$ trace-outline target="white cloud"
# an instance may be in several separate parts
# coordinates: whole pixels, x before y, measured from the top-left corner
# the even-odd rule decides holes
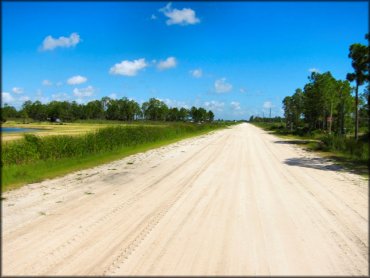
[[[223,103],[225,102],[221,102],[212,100],[213,101],[208,101],[204,102],[204,105],[206,109],[219,112],[222,112],[225,104]]]
[[[314,68],[310,68],[308,71],[312,73],[313,72],[319,73],[320,72],[319,69]]]
[[[85,88],[75,88],[73,91],[74,96],[78,97],[79,98],[87,97],[92,96],[95,91],[95,89],[91,86],[89,86]]]
[[[231,101],[233,102],[230,102],[230,107],[231,105],[232,110],[236,111],[237,110],[241,110],[240,103],[235,101]]]
[[[172,4],[168,3],[164,8],[159,9],[159,11],[163,13],[168,19],[166,22],[167,25],[179,24],[180,25],[187,25],[196,24],[200,22],[199,18],[196,17],[195,11],[189,8],[184,8],[180,10],[171,8]]]
[[[68,79],[67,82],[70,85],[76,85],[84,83],[87,81],[87,78],[79,75],[75,76],[74,76]]]
[[[153,14],[151,16],[151,20],[153,20],[157,19],[157,16]]]
[[[23,93],[23,89],[18,87],[14,87],[13,89],[12,87],[12,92],[16,94],[22,94]]]
[[[43,80],[42,83],[42,85],[47,86],[52,86],[52,82],[48,80]]]
[[[177,63],[176,58],[174,57],[168,57],[166,60],[162,61],[159,62],[157,66],[157,67],[159,70],[163,70],[176,67]]]
[[[64,37],[62,36],[56,39],[49,35],[43,40],[42,47],[41,49],[45,51],[48,50],[52,50],[58,47],[63,47],[68,48],[77,45],[81,40],[79,34],[75,33],[73,33],[68,37]]]
[[[263,108],[265,109],[269,109],[273,107],[274,107],[271,101],[265,101],[263,104]]]
[[[248,91],[244,88],[241,88],[239,89],[240,93],[245,93]]]
[[[59,87],[63,85],[63,82],[60,81],[56,83],[56,86]]]
[[[111,66],[109,73],[112,74],[116,75],[133,76],[137,75],[138,71],[139,71],[147,67],[148,65],[145,60],[146,59],[143,58],[132,61],[125,60],[120,63],[115,64],[112,68]]]
[[[12,103],[14,100],[13,96],[10,93],[6,92],[2,92],[2,102],[1,100],[2,104],[8,103],[6,104],[8,104]]]
[[[190,73],[193,77],[198,78],[202,77],[203,73],[201,69],[200,68],[198,69],[190,70]]]
[[[217,93],[226,93],[231,91],[232,90],[232,86],[231,84],[226,82],[226,78],[223,78],[216,80],[214,84],[215,89]]]

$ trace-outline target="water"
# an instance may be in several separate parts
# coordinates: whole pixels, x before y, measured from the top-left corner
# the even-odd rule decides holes
[[[5,133],[20,132],[31,132],[38,131],[38,129],[25,128],[21,128],[5,127],[1,127],[1,133]]]

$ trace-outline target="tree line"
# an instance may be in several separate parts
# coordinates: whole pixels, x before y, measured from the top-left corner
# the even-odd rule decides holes
[[[200,107],[191,107],[191,109],[172,107],[172,108],[162,101],[155,98],[151,98],[140,106],[137,102],[124,97],[120,99],[113,99],[108,97],[104,97],[100,100],[94,100],[84,104],[79,104],[74,101],[70,102],[66,101],[54,101],[44,104],[39,101],[25,101],[19,111],[14,107],[6,104],[1,109],[1,121],[5,121],[10,118],[21,118],[25,120],[30,119],[37,121],[56,121],[57,119],[68,122],[78,120],[92,119],[97,120],[101,120],[105,119],[110,120],[128,121],[141,120],[166,121],[192,121],[197,122],[208,121],[210,122],[214,120],[214,113],[210,110],[208,111]]]
[[[308,83],[304,84],[303,89],[297,88],[293,95],[285,97],[283,100],[284,115],[287,129],[292,131],[303,130],[308,133],[317,130],[324,131],[327,133],[341,135],[354,131],[354,135],[356,140],[358,139],[359,127],[368,127],[369,121],[369,47],[358,43],[350,45],[348,57],[352,60],[353,73],[348,73],[345,80],[338,80],[333,77],[330,71],[322,73],[312,72],[308,79]],[[364,93],[359,96],[359,86],[366,85]],[[351,82],[355,82],[355,87],[351,87]],[[369,40],[368,34],[364,37]],[[256,118],[251,119],[256,121]]]

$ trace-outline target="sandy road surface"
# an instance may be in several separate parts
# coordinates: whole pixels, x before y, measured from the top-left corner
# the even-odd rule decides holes
[[[368,191],[367,180],[355,175],[343,172],[334,166],[249,124],[241,124],[232,128],[184,141],[61,178],[30,185],[6,194],[3,202],[2,275],[206,275],[368,275]]]

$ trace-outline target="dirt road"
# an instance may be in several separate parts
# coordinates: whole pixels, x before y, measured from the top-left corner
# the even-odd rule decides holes
[[[4,195],[3,208],[2,269],[4,275],[252,275],[368,275],[368,183],[366,179],[341,171],[338,167],[248,124],[241,124],[228,129],[184,141],[61,178],[30,185]]]

